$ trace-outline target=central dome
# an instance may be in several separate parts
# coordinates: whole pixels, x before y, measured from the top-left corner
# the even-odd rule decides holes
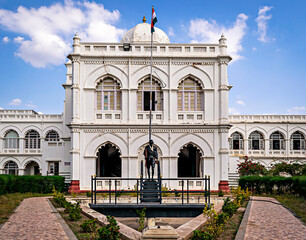
[[[121,41],[123,43],[150,43],[151,41],[151,25],[147,23],[140,23],[125,33]],[[155,27],[155,31],[153,34],[153,42],[160,43],[170,43],[169,39],[165,32],[160,29]]]

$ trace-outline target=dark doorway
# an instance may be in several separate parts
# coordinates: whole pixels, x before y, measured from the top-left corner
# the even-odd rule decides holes
[[[150,93],[149,91],[145,91],[144,94],[144,111],[150,111]],[[155,111],[155,92],[152,91],[152,111]]]
[[[121,177],[121,162],[120,153],[115,147],[110,144],[106,144],[106,145],[99,149],[98,153],[97,154],[96,175],[99,177]]]
[[[180,151],[178,159],[178,177],[200,177],[200,153],[198,149],[190,144],[186,147],[185,147]]]

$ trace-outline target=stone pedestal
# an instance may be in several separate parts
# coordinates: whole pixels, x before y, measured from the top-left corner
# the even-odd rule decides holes
[[[178,234],[174,228],[170,226],[151,226],[153,227],[148,227],[144,232],[142,236],[142,239],[151,240],[155,240],[159,239],[168,240],[178,239],[179,235]]]
[[[229,184],[227,180],[220,180],[219,185],[219,191],[223,190],[221,191],[225,192],[230,192]]]
[[[73,193],[71,192],[75,193],[79,193],[81,192],[80,189],[79,180],[72,180],[69,187],[68,193]]]

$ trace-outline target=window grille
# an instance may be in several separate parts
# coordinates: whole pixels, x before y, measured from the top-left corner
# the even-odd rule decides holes
[[[304,150],[305,148],[305,138],[303,134],[297,131],[295,132],[291,135],[290,142],[290,149],[293,150]]]
[[[18,175],[18,165],[13,161],[9,161],[9,162],[5,164],[4,169],[4,174]]]
[[[33,130],[32,130],[26,134],[25,139],[25,148],[28,149],[40,149],[40,136],[37,131]]]
[[[45,139],[47,141],[59,141],[59,136],[57,132],[53,130],[52,130],[48,132]]]
[[[273,150],[284,150],[285,148],[284,139],[283,135],[279,132],[278,131],[273,133],[270,136],[270,149]]]
[[[121,110],[121,92],[119,84],[112,78],[108,77],[99,82],[96,88],[96,109],[99,110]]]
[[[19,149],[19,137],[16,131],[12,130],[11,130],[5,135],[5,139],[4,148],[7,149]]]
[[[203,111],[203,105],[204,107],[203,98],[204,100],[203,94],[203,90],[199,83],[198,83],[192,79],[188,78],[187,78],[179,84],[178,91],[178,101],[177,99],[178,105],[178,111]]]
[[[249,137],[249,149],[252,150],[263,150],[264,148],[264,142],[263,135],[257,131],[255,131],[251,133]]]
[[[150,79],[148,78],[141,82],[138,87],[137,98],[137,110],[140,111],[149,111],[150,109],[150,88],[151,90],[150,83]],[[153,78],[152,80],[152,111],[162,111],[163,109],[163,96],[162,92],[161,87],[158,82],[156,82]]]
[[[244,149],[243,142],[243,138],[241,134],[237,132],[235,132],[231,135],[230,144],[230,149],[233,150],[242,150]]]

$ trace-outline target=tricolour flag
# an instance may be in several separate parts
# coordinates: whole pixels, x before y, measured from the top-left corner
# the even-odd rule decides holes
[[[152,34],[155,30],[154,31],[154,26],[157,21],[157,19],[153,6],[152,8],[152,12],[151,27],[151,32]]]

